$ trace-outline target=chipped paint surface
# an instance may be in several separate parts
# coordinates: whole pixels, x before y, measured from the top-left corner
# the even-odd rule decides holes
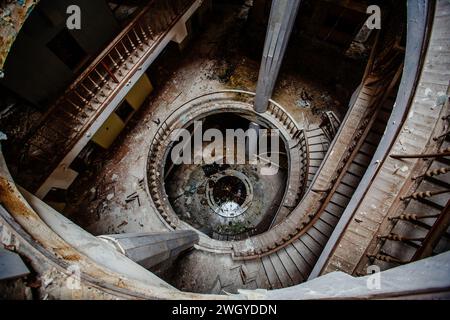
[[[0,5],[0,78],[3,77],[3,69],[7,57],[12,46],[27,18],[33,9],[40,0],[26,0],[16,1],[8,0],[2,2]]]

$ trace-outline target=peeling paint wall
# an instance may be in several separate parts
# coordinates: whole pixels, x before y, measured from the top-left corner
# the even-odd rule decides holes
[[[110,9],[104,1],[77,0],[40,0],[12,44],[8,57],[3,67],[4,77],[0,80],[1,84],[27,101],[43,109],[61,94],[84,69],[85,63],[94,58],[98,52],[106,46],[121,30]],[[66,26],[67,8],[70,4],[78,5],[81,10],[81,30],[68,30]],[[58,54],[65,47],[69,48],[77,62],[77,66],[68,65]],[[57,50],[50,44],[57,38]]]
[[[21,28],[32,10],[39,1],[40,0],[21,0],[17,1],[7,0],[1,2],[0,7],[0,78],[3,77],[3,67],[11,47],[15,40]]]

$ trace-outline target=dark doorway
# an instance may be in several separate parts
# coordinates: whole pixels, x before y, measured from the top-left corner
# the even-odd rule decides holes
[[[86,53],[77,42],[66,28],[65,28],[57,34],[47,45],[48,48],[62,61],[72,70],[76,70],[82,63],[85,59],[87,55]]]

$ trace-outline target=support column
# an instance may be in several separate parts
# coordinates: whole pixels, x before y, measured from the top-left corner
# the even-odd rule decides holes
[[[199,241],[199,237],[197,233],[193,231],[173,231],[175,232],[157,233],[143,233],[129,234],[103,235],[98,237],[112,246],[118,251],[126,256],[135,262],[148,269],[176,258],[181,253],[193,247]]]
[[[282,62],[296,18],[299,6],[301,0],[273,0],[271,10],[268,27],[258,81],[255,100],[255,110],[260,113],[266,112],[269,100],[272,96],[275,85],[281,66]]]
[[[258,145],[259,139],[260,125],[252,121],[249,125],[249,136],[247,140],[246,138],[246,156],[250,164],[252,164],[252,162],[256,162],[258,159]],[[251,139],[252,135],[253,136],[257,139]]]

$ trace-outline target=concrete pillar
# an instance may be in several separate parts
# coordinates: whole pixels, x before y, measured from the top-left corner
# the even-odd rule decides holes
[[[176,258],[181,253],[193,247],[199,241],[199,237],[197,233],[193,231],[173,231],[175,232],[157,233],[141,233],[129,234],[103,235],[98,237],[135,262],[148,269]]]
[[[249,137],[246,141],[246,156],[248,159],[249,163],[256,162],[258,159],[258,145],[260,128],[259,124],[252,122],[249,125],[249,131],[255,131],[253,132],[248,132],[250,133]],[[256,138],[257,139],[250,139],[253,133]]]
[[[272,95],[282,62],[296,18],[299,6],[301,0],[273,0],[271,10],[268,27],[258,81],[255,100],[255,110],[260,113],[266,112],[268,106],[268,102]]]

